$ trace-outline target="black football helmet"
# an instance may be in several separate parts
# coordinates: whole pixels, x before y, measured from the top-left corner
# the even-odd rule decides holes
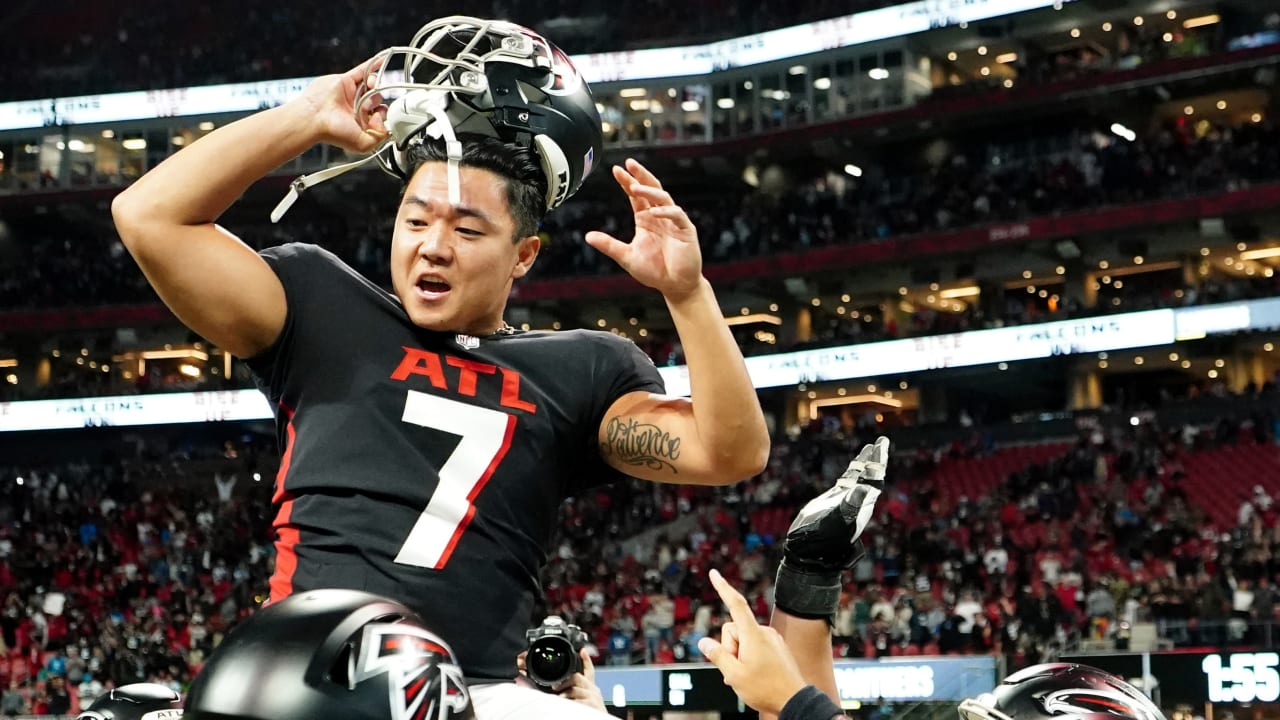
[[[112,689],[95,700],[77,716],[77,720],[175,720],[183,716],[182,702],[179,694],[166,686],[153,683],[134,683]]]
[[[1120,717],[1135,720],[1166,720],[1159,708],[1140,690],[1120,678],[1095,668],[1083,665],[1059,663],[1032,666],[1007,677],[991,692],[963,701],[958,708],[961,720],[1041,720],[1058,717],[1077,718],[1081,720],[1115,720]]]
[[[263,608],[229,634],[191,685],[185,705],[185,720],[313,720],[328,717],[356,720],[474,720],[468,689],[450,647],[424,626],[417,614],[398,602],[360,591],[329,589],[302,593]]]
[[[468,134],[494,137],[535,151],[547,181],[546,210],[555,209],[576,192],[593,169],[602,151],[601,119],[588,84],[565,53],[538,33],[514,23],[453,15],[425,24],[407,45],[388,48],[371,59],[373,85],[354,101],[356,112],[375,96],[388,105],[386,123],[390,138],[373,155],[358,162],[326,169],[295,180],[290,192],[271,215],[276,222],[304,189],[374,159],[390,174],[408,180],[405,153],[411,145],[426,140],[444,141],[449,161],[450,202],[459,203],[458,169],[462,151],[458,136]]]

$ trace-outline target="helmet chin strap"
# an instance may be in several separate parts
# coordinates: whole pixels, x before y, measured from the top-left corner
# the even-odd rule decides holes
[[[391,152],[396,166],[400,166],[400,154],[395,149],[421,140],[416,134],[421,133],[433,139],[444,138],[447,156],[447,179],[450,205],[461,204],[460,162],[463,154],[463,145],[457,138],[453,125],[447,113],[448,97],[442,90],[415,90],[396,100],[387,111],[386,126],[391,138],[365,158],[324,169],[292,180],[289,191],[273,210],[270,216],[272,223],[277,223],[306,189],[357,168],[377,158],[384,152]]]
[[[307,175],[301,176],[292,181],[288,192],[271,212],[270,217],[272,223],[277,223],[299,198],[301,194],[308,188],[354,169],[367,163],[376,158],[391,146],[385,144],[372,154],[359,160],[327,168]]]

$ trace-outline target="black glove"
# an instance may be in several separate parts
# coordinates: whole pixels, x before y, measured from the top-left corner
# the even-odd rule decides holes
[[[869,522],[877,499],[883,489],[890,442],[883,436],[862,449],[833,487],[804,506],[789,528],[775,586],[775,606],[793,616],[812,619],[823,618],[832,622],[839,603],[842,573],[864,555],[859,538]]]

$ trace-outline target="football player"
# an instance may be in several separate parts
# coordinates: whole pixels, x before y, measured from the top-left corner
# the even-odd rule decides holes
[[[728,484],[760,472],[768,457],[769,435],[744,362],[705,277],[695,227],[654,175],[633,160],[612,171],[633,209],[636,232],[630,243],[596,232],[587,241],[665,299],[688,360],[692,399],[669,397],[652,362],[629,341],[601,331],[520,332],[502,319],[513,281],[527,274],[539,254],[538,220],[577,190],[602,156],[600,120],[587,85],[561,50],[531,30],[507,23],[451,16],[428,24],[411,41],[343,74],[321,77],[292,101],[220,128],[170,156],[116,198],[111,207],[120,237],[164,302],[195,332],[244,360],[276,409],[282,459],[275,490],[276,564],[270,601],[315,588],[357,588],[392,597],[416,609],[458,652],[482,720],[507,716],[571,718],[580,706],[512,683],[561,499],[621,473],[661,483]],[[369,282],[330,253],[311,244],[290,244],[256,253],[215,222],[254,181],[319,142],[366,154],[405,183],[390,243],[391,294]],[[283,209],[307,187],[347,168],[332,168],[295,181]]]

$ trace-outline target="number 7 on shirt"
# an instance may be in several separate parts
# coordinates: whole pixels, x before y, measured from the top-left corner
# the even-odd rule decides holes
[[[461,436],[460,442],[438,471],[438,483],[426,507],[418,518],[395,559],[396,563],[439,570],[444,568],[456,545],[475,513],[474,500],[503,459],[509,447],[516,420],[514,415],[488,408],[478,407],[447,398],[409,390],[402,421]]]

